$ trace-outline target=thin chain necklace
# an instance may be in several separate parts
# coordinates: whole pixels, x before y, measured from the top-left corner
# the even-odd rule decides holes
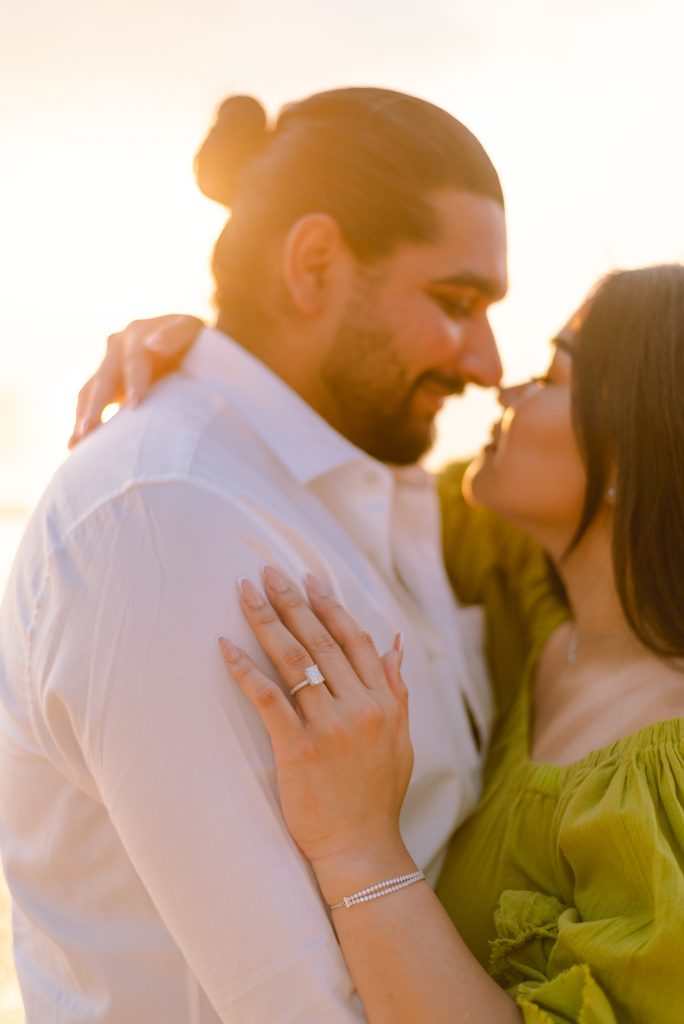
[[[566,658],[567,665],[576,662],[579,646],[584,643],[593,641],[631,633],[630,629],[626,627],[618,630],[601,633],[592,633],[579,636],[575,627],[573,627],[573,632],[568,647]]]

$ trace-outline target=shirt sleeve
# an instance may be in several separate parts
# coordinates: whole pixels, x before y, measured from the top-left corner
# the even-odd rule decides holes
[[[228,635],[277,679],[249,629],[237,603],[236,579],[243,574],[258,580],[260,562],[274,560],[296,576],[304,572],[276,531],[211,492],[181,482],[135,487],[87,516],[57,547],[41,602],[30,655],[33,692],[45,748],[67,777],[104,804],[121,843],[161,917],[221,1019],[236,1024],[258,1021],[344,1024],[365,1019],[310,869],[288,834],[279,809],[270,742],[256,714],[226,673],[217,645],[217,636]]]
[[[665,741],[593,769],[571,794],[559,835],[559,870],[564,876],[568,894],[567,904],[542,893],[510,890],[502,894],[496,917],[496,933],[490,964],[491,974],[517,1001],[528,1024],[660,1024],[677,1020],[684,998],[681,964],[682,935],[684,926],[684,763],[680,721],[653,726],[656,735],[665,734]],[[639,738],[651,735],[648,729]]]

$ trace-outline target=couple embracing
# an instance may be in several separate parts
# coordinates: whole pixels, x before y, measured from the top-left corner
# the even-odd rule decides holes
[[[15,955],[29,1022],[303,1022],[667,1024],[679,1020],[683,910],[684,518],[684,268],[671,266],[614,274],[601,283],[553,341],[547,375],[501,393],[503,415],[488,447],[468,469],[453,465],[436,485],[416,464],[431,443],[434,417],[448,394],[500,383],[501,367],[487,312],[506,291],[505,222],[499,177],[477,139],[449,114],[419,99],[379,89],[343,89],[287,106],[271,129],[259,104],[240,96],[226,101],[196,161],[200,186],[232,211],[213,254],[218,325],[200,333],[176,372],[80,445],[55,477],[31,521],[12,572],[1,615],[0,803],[4,865],[13,899]],[[114,340],[101,371],[83,392],[79,438],[89,403],[163,362],[140,352],[141,325]]]

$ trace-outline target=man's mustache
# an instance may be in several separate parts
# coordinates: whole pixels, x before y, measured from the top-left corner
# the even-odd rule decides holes
[[[422,375],[417,380],[413,390],[416,390],[424,384],[433,384],[451,394],[459,395],[463,394],[467,385],[467,381],[459,375],[448,375],[433,371]]]

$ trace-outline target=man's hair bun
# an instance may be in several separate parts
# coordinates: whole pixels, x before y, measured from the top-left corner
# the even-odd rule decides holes
[[[248,96],[232,96],[225,100],[219,108],[215,122],[195,157],[194,166],[197,183],[205,195],[227,207],[232,205],[239,175],[248,162],[262,150],[269,136],[266,111],[257,100]]]

